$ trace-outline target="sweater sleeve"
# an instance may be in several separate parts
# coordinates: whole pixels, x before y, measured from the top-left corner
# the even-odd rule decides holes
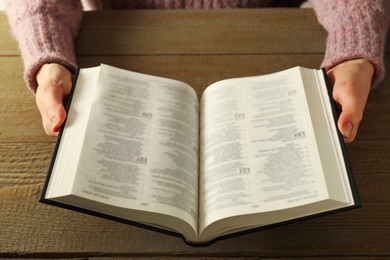
[[[53,0],[9,0],[6,4],[6,11],[11,29],[18,42],[24,64],[24,78],[31,91],[35,93],[37,87],[36,74],[44,63],[58,63],[66,67],[73,73],[76,67],[76,61],[74,49],[74,40],[78,33],[80,26],[82,14],[82,8],[80,0],[57,1]]]
[[[387,30],[389,25],[390,15],[390,1],[386,0],[311,0],[319,21],[328,32],[327,42],[325,56],[321,66],[329,69],[345,61],[360,58],[364,58],[370,61],[374,65],[375,73],[372,82],[372,86],[376,86],[384,77],[385,73],[384,62],[384,52]]]

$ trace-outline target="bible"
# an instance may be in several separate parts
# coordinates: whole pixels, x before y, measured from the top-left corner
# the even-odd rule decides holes
[[[337,127],[337,109],[332,99],[324,70],[296,67],[266,75],[227,79],[211,84],[199,97],[192,87],[181,81],[138,73],[102,64],[96,67],[78,69],[67,106],[67,119],[60,131],[40,201],[46,203],[180,235],[187,242],[194,245],[202,245],[238,234],[328,213],[358,207],[360,203],[342,136]]]

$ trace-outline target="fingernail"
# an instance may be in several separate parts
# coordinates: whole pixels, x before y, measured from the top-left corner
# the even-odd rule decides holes
[[[341,130],[342,130],[342,133],[344,137],[349,137],[351,135],[352,129],[353,128],[351,123],[349,122],[348,122],[344,124]]]

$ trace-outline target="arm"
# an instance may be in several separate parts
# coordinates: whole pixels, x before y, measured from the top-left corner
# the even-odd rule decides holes
[[[50,0],[9,0],[6,4],[6,10],[11,28],[18,42],[24,64],[24,77],[27,85],[32,92],[36,94],[37,105],[41,114],[45,131],[50,135],[54,135],[58,130],[65,119],[66,114],[63,106],[63,102],[70,90],[71,84],[71,73],[75,72],[76,64],[76,60],[74,50],[74,40],[77,35],[80,26],[82,14],[82,7],[79,0],[54,1]]]
[[[44,63],[59,63],[74,73],[76,66],[73,42],[78,32],[81,21],[82,11],[82,7],[79,0],[56,1],[46,0],[33,0],[29,1],[21,0],[8,0],[6,4],[6,10],[9,22],[14,35],[18,42],[25,68],[24,74],[27,85],[34,93],[37,87],[36,74]]]
[[[312,0],[313,5],[319,21],[328,32],[326,51],[322,66],[326,68],[330,79],[333,84],[333,97],[340,107],[342,111],[338,123],[338,127],[343,134],[345,141],[349,142],[353,141],[356,135],[359,124],[362,118],[366,102],[371,88],[375,86],[383,79],[385,72],[383,59],[386,34],[389,25],[390,13],[390,1],[380,0],[371,0],[373,1],[359,0],[350,1],[344,0]]]

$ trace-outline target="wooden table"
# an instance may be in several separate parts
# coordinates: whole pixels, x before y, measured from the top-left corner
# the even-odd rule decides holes
[[[221,241],[205,248],[194,248],[186,245],[178,238],[131,226],[38,203],[38,199],[46,174],[56,139],[44,135],[33,95],[28,92],[22,79],[23,66],[15,40],[11,36],[5,15],[0,14],[0,257],[45,257],[49,258],[96,257],[199,257],[272,257],[280,259],[298,257],[337,259],[341,257],[375,257],[383,259],[390,259],[390,81],[389,77],[371,94],[356,142],[347,146],[362,202],[362,208],[287,225]],[[86,13],[76,46],[79,64],[84,67],[105,63],[136,71],[178,79],[189,83],[200,93],[210,83],[224,78],[262,74],[284,69],[296,65],[318,67],[323,57],[326,33],[317,22],[313,10],[262,9],[254,10],[184,11],[124,11],[93,13]],[[385,61],[389,67],[390,57],[388,53]],[[387,53],[390,49],[388,40]]]

